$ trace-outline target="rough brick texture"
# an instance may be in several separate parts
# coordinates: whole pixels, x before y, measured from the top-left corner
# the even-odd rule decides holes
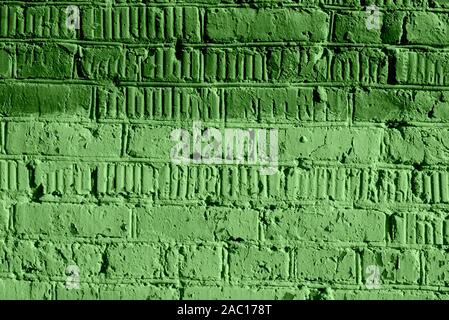
[[[211,0],[121,0],[72,1],[80,8],[80,29],[66,28],[68,1],[0,1],[0,299],[448,299],[449,272],[449,2],[445,0]],[[206,128],[247,130],[261,128],[278,129],[279,149],[278,172],[264,176],[254,164],[172,163],[170,134],[175,128],[190,130],[198,120]],[[382,25],[379,29],[366,28],[367,8],[370,4],[380,7]],[[369,285],[373,265],[379,269],[379,285],[374,288]]]

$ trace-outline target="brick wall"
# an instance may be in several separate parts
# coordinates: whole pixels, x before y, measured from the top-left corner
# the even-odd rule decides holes
[[[333,299],[407,298],[448,299],[449,269],[449,129],[449,3],[443,0],[247,0],[123,1],[119,0],[73,1],[81,13],[80,29],[67,30],[67,2],[0,1],[0,299]],[[189,129],[198,120],[207,128],[271,128],[279,131],[279,168],[274,175],[262,175],[256,166],[248,164],[174,164],[170,157],[170,132],[180,128]],[[366,28],[367,6],[373,4],[381,8],[381,29]],[[373,289],[372,276],[380,280]]]

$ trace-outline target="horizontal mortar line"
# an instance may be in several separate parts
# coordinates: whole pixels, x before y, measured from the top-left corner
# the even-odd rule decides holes
[[[148,1],[144,3],[129,2],[125,3],[122,2],[118,3],[116,2],[112,4],[102,0],[94,3],[86,1],[74,1],[76,2],[58,1],[53,2],[37,1],[30,2],[24,1],[16,1],[0,1],[0,5],[23,5],[40,6],[45,5],[50,7],[55,6],[59,6],[68,4],[71,5],[85,5],[94,6],[94,8],[113,8],[154,7],[185,7],[210,8],[253,8],[253,4],[264,5],[263,9],[273,10],[280,9],[279,7],[273,6],[273,2],[276,5],[282,5],[282,7],[291,7],[321,9],[327,7],[311,4],[294,3],[293,1],[275,1],[268,2],[264,1],[251,1],[251,3],[243,3],[239,4],[229,3],[209,3],[198,1],[200,2],[185,2],[177,1],[166,3],[160,3]],[[338,8],[338,6],[327,6],[330,8]],[[341,6],[341,8],[351,8],[346,6]],[[410,10],[415,9],[419,9],[417,8],[410,8]]]
[[[172,87],[195,88],[239,88],[243,87],[248,88],[287,88],[298,87],[311,88],[309,87],[346,88],[389,89],[393,90],[402,89],[434,91],[449,91],[449,85],[425,85],[403,84],[372,84],[353,81],[353,82],[291,82],[256,82],[252,83],[246,82],[231,82],[227,83],[213,82],[191,83],[175,82],[157,82],[119,81],[118,87],[127,87],[131,86],[138,87]],[[112,80],[104,81],[99,80],[71,79],[63,79],[59,80],[53,79],[11,79],[9,80],[0,80],[0,84],[19,83],[51,84],[60,85],[65,84],[97,86],[108,85],[114,84]]]
[[[201,122],[202,127],[211,126],[227,126],[220,129],[233,128],[249,129],[256,128],[279,128],[286,129],[291,128],[314,127],[348,127],[348,121],[330,121],[326,122],[318,121],[311,123],[301,122],[300,120],[294,121],[287,121],[283,122],[279,121],[273,121],[269,123],[262,123],[251,121],[244,122],[230,121],[224,119],[219,121],[199,120],[195,120],[187,119],[183,120],[177,119],[169,120],[171,119],[163,120],[131,120],[131,119],[125,122],[129,124],[145,125],[150,124],[170,124],[177,125],[181,123],[183,124],[183,128],[193,124],[193,122]],[[123,123],[123,121],[98,118],[97,123]],[[37,118],[33,118],[34,121]],[[295,127],[291,126],[295,124]],[[372,127],[371,125],[366,127]]]
[[[273,202],[281,200],[286,204],[304,207],[331,207],[335,209],[339,209],[365,211],[375,211],[384,212],[378,207],[382,204],[382,209],[408,212],[411,209],[426,210],[431,212],[421,213],[426,216],[433,216],[438,215],[431,210],[449,210],[449,204],[422,204],[414,202],[401,203],[399,202],[380,202],[363,205],[351,200],[345,201],[323,199],[309,200],[292,200],[285,196],[281,197],[278,196],[269,198],[254,200],[251,210],[263,209],[265,205],[273,204]],[[59,198],[49,195],[44,195],[39,203],[53,204],[80,205],[85,204],[92,205],[117,204],[133,210],[132,206],[139,205],[147,205],[156,208],[168,206],[192,206],[196,207],[207,206],[206,200],[191,200],[187,199],[173,200],[154,199],[154,196],[150,195],[149,196],[130,192],[123,196],[118,192],[114,195],[110,194],[105,196],[87,197],[78,196],[78,200],[74,201],[74,196],[71,198]],[[247,200],[241,200],[237,197],[226,196],[226,198],[218,201],[218,207],[224,208],[247,209]],[[125,236],[121,239],[132,239]],[[109,239],[119,239],[112,237],[106,237]],[[18,197],[10,196],[10,198],[15,199]],[[22,194],[19,199],[23,199]]]
[[[379,205],[382,205],[384,209],[395,210],[402,210],[406,211],[412,209],[428,210],[430,211],[434,209],[449,210],[449,204],[422,204],[414,202],[403,203],[395,202],[385,203],[387,202],[379,202],[366,205],[357,205],[357,202],[351,201],[341,201],[324,199],[308,200],[291,200],[286,197],[276,197],[254,200],[251,208],[255,210],[259,208],[262,208],[266,205],[270,205],[280,200],[291,205],[302,206],[300,207],[309,206],[315,207],[318,206],[324,206],[326,205],[334,207],[336,209],[359,210],[367,210],[365,211],[374,210],[379,211]],[[232,202],[235,207],[243,209],[247,208],[245,200],[237,200],[229,196],[228,195],[227,199],[219,200],[223,202]],[[172,200],[160,200],[156,199],[153,203],[156,205],[166,205],[167,202]],[[199,203],[203,204],[204,200],[198,200]]]
[[[369,88],[374,86],[374,84],[363,83],[354,81],[355,82],[348,83],[336,81],[320,82],[274,82],[270,81],[258,82],[184,82],[162,81],[119,81],[116,85],[113,80],[91,79],[46,79],[42,78],[24,79],[18,79],[13,78],[0,80],[0,84],[26,83],[39,84],[46,84],[63,85],[70,84],[77,85],[100,86],[108,86],[113,85],[118,88],[123,87],[147,87],[200,88],[238,88],[242,87],[249,88],[285,88],[300,87],[308,88],[322,86],[320,87],[351,88]],[[400,87],[397,85],[381,85],[396,88]],[[446,86],[447,90],[449,90],[449,86]]]
[[[366,288],[365,284],[354,284],[334,283],[332,279],[327,281],[321,280],[317,283],[316,281],[312,282],[311,280],[303,280],[298,276],[296,281],[294,280],[284,280],[286,281],[296,288],[299,286],[304,286],[315,289],[325,288],[329,287],[333,289],[346,290],[362,290],[366,293],[371,292],[375,293],[384,290],[388,290],[417,291],[428,291],[437,293],[440,292],[448,292],[449,288],[443,285],[439,286],[438,285],[432,286],[426,285],[412,284],[387,284],[381,283],[381,289],[370,290]],[[268,287],[277,288],[276,283],[277,280],[259,281],[255,280],[253,281],[247,280],[245,281],[243,280],[238,282],[238,284],[243,285],[247,285],[256,287],[264,284]],[[279,287],[284,288],[285,286]]]
[[[239,88],[243,87],[248,88],[287,88],[296,87],[301,88],[320,87],[351,88],[384,89],[399,90],[397,89],[412,90],[439,91],[449,91],[449,85],[426,85],[404,84],[372,84],[353,81],[354,82],[277,82],[252,83],[244,82],[232,82],[227,83],[211,82],[193,83],[171,82],[154,82],[120,81],[118,87],[127,87],[131,86],[138,87],[168,87],[203,88]],[[0,84],[19,83],[52,84],[65,84],[99,86],[109,85],[114,84],[112,80],[105,81],[97,80],[71,79],[60,80],[32,79],[11,79],[9,80],[0,80]]]
[[[135,278],[129,277],[128,278],[122,277],[110,277],[107,279],[98,279],[98,276],[85,276],[82,271],[84,270],[80,267],[81,274],[83,275],[79,281],[80,284],[105,285],[127,285],[131,284],[136,285],[168,285],[175,286],[175,288],[179,287],[179,278],[168,277],[164,277],[159,279],[155,278],[144,278],[136,276]],[[63,283],[65,284],[67,280],[67,276],[49,276],[48,278],[42,277],[37,276],[40,281],[45,281],[45,280],[57,283]],[[24,273],[25,276],[32,276],[37,277],[36,274],[31,273]]]
[[[90,86],[94,85],[98,85],[102,84],[100,80],[72,79],[36,79],[32,78],[34,79],[6,79],[0,80],[0,84],[21,83],[44,84],[53,84],[58,85],[62,84],[75,85],[77,84],[82,85],[88,85]],[[112,80],[107,82],[107,84],[113,83],[113,81]],[[106,80],[103,84],[104,85],[106,84]]]
[[[424,128],[432,127],[445,128],[449,128],[449,121],[447,122],[437,122],[413,121],[409,121],[400,119],[401,123],[401,127],[426,127]],[[352,122],[351,127],[363,128],[365,127],[367,128],[374,127],[379,128],[377,127],[389,129],[388,120],[384,121],[386,122],[380,122],[360,121]]]
[[[99,238],[56,236],[48,236],[40,234],[33,234],[23,237],[19,235],[14,235],[14,239],[22,242],[38,240],[45,242],[51,242],[58,241],[58,243],[70,244],[81,243],[86,244],[86,243],[99,245],[110,244],[132,244],[130,245],[140,244],[160,246],[169,243],[172,248],[178,248],[184,246],[192,246],[221,247],[227,244],[234,244],[238,243],[245,247],[269,246],[280,247],[286,247],[294,249],[311,248],[324,248],[367,249],[407,249],[419,251],[437,250],[444,251],[449,249],[449,245],[445,244],[403,244],[399,245],[384,243],[351,242],[302,240],[298,241],[286,240],[273,241],[247,240],[242,244],[237,241],[216,239],[214,240],[197,240],[197,241],[178,239],[159,239],[159,240],[147,238],[134,239],[116,238]]]
[[[295,3],[291,1],[277,1],[268,3],[264,1],[253,1],[250,3],[235,4],[231,3],[223,3],[181,2],[177,2],[171,3],[164,3],[148,2],[144,4],[138,4],[130,2],[126,3],[113,3],[112,8],[141,7],[193,7],[206,9],[223,8],[245,9],[252,8],[256,4],[260,6],[260,8],[267,10],[281,10],[287,8],[310,9],[318,9],[324,12],[328,10],[334,10],[350,12],[365,12],[367,7],[368,6],[359,6],[324,4],[311,4]],[[30,3],[25,1],[2,1],[0,4],[15,5],[39,6],[46,5],[50,7],[53,6],[55,7],[65,5],[87,5],[91,6],[92,2],[68,2],[64,1],[58,2],[52,2],[34,1]],[[390,6],[386,5],[378,5],[379,11],[383,12],[393,9],[400,12],[404,11],[407,12],[447,12],[448,10],[444,8],[423,7]],[[112,5],[104,1],[95,4],[95,8],[110,8]]]
[[[420,251],[437,250],[445,251],[445,250],[449,249],[449,244],[401,244],[368,242],[353,242],[333,241],[331,240],[327,241],[321,240],[317,241],[311,240],[291,240],[283,238],[282,240],[272,241],[257,241],[259,245],[264,246],[264,245],[269,246],[269,245],[282,247],[285,246],[296,249],[320,247],[322,246],[325,248],[333,248],[366,249],[407,249]]]
[[[269,123],[261,123],[249,120],[245,122],[229,121],[225,119],[215,121],[196,119],[119,119],[97,118],[98,119],[84,118],[86,119],[65,118],[59,119],[57,113],[53,116],[41,116],[33,117],[29,116],[5,117],[0,117],[0,122],[14,122],[19,123],[32,121],[36,123],[59,123],[87,125],[102,124],[145,125],[160,125],[165,127],[182,128],[190,129],[194,122],[200,122],[202,127],[208,127],[206,126],[216,127],[220,129],[229,129],[227,128],[244,129],[269,128],[274,129],[317,128],[325,127],[342,128],[350,128],[348,121],[328,121],[302,122],[301,120],[289,121],[273,121]],[[382,123],[379,124],[366,122],[367,123],[358,127],[372,128],[385,127]]]
[[[93,162],[97,163],[110,162],[147,163],[164,164],[173,164],[170,159],[161,159],[149,157],[115,157],[107,156],[103,157],[93,156],[65,155],[48,155],[29,154],[25,155],[0,155],[0,160],[10,160],[25,161],[33,159],[63,161],[65,162],[70,161]],[[412,165],[401,164],[377,163],[343,163],[336,161],[318,160],[308,159],[306,158],[301,160],[306,163],[307,166],[325,166],[334,165],[338,167],[382,169],[382,167],[386,169],[413,169]],[[189,164],[179,165],[177,166],[187,166],[191,167],[198,166],[214,166],[218,167],[241,166],[246,166],[263,167],[267,165],[263,164],[236,163],[220,164],[216,164],[196,163],[190,162]],[[294,167],[298,166],[298,160],[286,160],[284,161],[278,161],[278,166]]]
[[[113,157],[107,156],[103,157],[93,156],[65,155],[39,155],[35,154],[19,155],[10,155],[4,154],[0,156],[0,160],[27,161],[34,159],[49,161],[74,162],[78,162],[102,163],[109,162],[113,163],[120,162],[150,164],[173,164],[170,159],[160,159],[148,157]],[[326,167],[331,166],[345,168],[371,169],[375,170],[384,169],[414,169],[413,165],[381,162],[372,163],[342,163],[337,161],[327,160],[317,160],[305,158],[300,160],[308,167]],[[206,166],[220,167],[239,166],[243,166],[247,167],[251,166],[258,167],[263,167],[267,165],[243,163],[217,164],[195,163],[192,162],[186,165],[176,165],[179,166],[191,167]],[[284,161],[278,161],[278,166],[291,167],[302,167],[303,165],[298,164],[298,160],[288,160]],[[424,170],[419,171],[431,170],[435,168],[449,168],[449,162],[447,165],[443,164],[431,164],[422,166]]]
[[[432,45],[416,44],[394,44],[372,43],[317,42],[304,41],[298,40],[296,41],[293,40],[289,41],[275,41],[245,42],[214,43],[210,42],[202,42],[198,43],[192,42],[183,43],[185,48],[217,48],[262,47],[289,47],[314,48],[318,46],[323,47],[364,48],[395,49],[423,49],[437,51],[449,51],[449,45],[444,46],[440,45],[436,46]],[[138,43],[122,41],[73,39],[61,38],[29,38],[25,39],[13,38],[0,38],[1,40],[13,43],[17,42],[21,43],[24,42],[28,44],[34,42],[67,43],[95,45],[106,46],[104,45],[136,48],[156,48],[161,47],[171,48],[176,45],[176,39],[169,41],[157,43]]]
[[[83,275],[78,283],[82,284],[105,285],[107,286],[112,285],[127,285],[131,284],[138,285],[168,285],[175,286],[174,289],[178,289],[179,285],[179,279],[168,279],[166,278],[162,279],[144,278],[146,279],[138,278],[118,278],[102,279],[103,281],[99,280],[97,276],[87,276]],[[53,284],[63,283],[65,284],[67,280],[67,276],[38,276],[32,273],[20,273],[21,277],[19,278],[15,275],[18,275],[12,271],[8,273],[4,273],[0,274],[0,280],[11,280],[27,282],[40,283],[55,283]],[[89,282],[82,280],[87,278]]]
[[[283,129],[318,128],[326,127],[339,128],[365,128],[369,129],[375,128],[391,130],[387,120],[384,122],[358,121],[351,124],[347,121],[303,121],[299,120],[281,121],[272,120],[268,123],[261,123],[254,120],[240,121],[230,121],[224,118],[216,121],[196,119],[134,119],[130,118],[120,119],[112,119],[105,117],[101,117],[93,119],[88,117],[82,118],[58,118],[56,114],[52,116],[42,116],[36,115],[36,117],[28,116],[16,116],[12,117],[4,116],[0,116],[0,122],[11,122],[19,123],[33,121],[36,123],[58,123],[88,125],[103,124],[130,125],[160,125],[166,127],[180,128],[187,129],[195,122],[200,122],[203,127],[209,126],[221,129],[235,128],[236,129],[255,129],[260,128]],[[428,128],[438,128],[449,129],[449,122],[404,121],[401,126],[403,127]]]
[[[162,87],[166,86],[170,87],[174,86],[179,87],[195,87],[234,88],[238,88],[242,87],[249,88],[253,87],[256,88],[281,88],[302,87],[306,88],[313,87],[360,88],[398,89],[410,89],[432,91],[440,90],[445,91],[449,90],[449,86],[437,85],[415,85],[403,84],[399,85],[395,84],[371,84],[359,82],[344,83],[344,82],[289,82],[284,82],[248,83],[243,82],[231,83],[220,83],[216,82],[208,83],[199,83],[194,85],[186,83],[145,82],[147,83],[124,81],[119,85],[131,86],[131,85],[139,87],[158,86]]]
[[[125,3],[121,2],[119,3],[115,2],[112,4],[102,0],[94,3],[97,8],[110,7],[116,8],[131,7],[186,7],[211,8],[234,8],[239,9],[254,8],[254,5],[259,5],[261,9],[272,10],[281,10],[284,8],[298,8],[323,9],[335,9],[345,11],[366,11],[367,6],[336,5],[332,4],[319,4],[297,3],[293,1],[251,1],[247,3],[217,3],[198,2],[186,2],[176,1],[168,3],[147,2],[143,3],[135,3],[130,1]],[[30,2],[26,1],[9,0],[0,1],[0,5],[17,5],[38,6],[46,5],[47,6],[74,5],[87,5],[91,6],[93,2],[83,1],[70,2],[64,1],[56,1],[52,2],[40,1],[34,1]],[[444,11],[444,8],[437,8],[421,6],[414,7],[398,6],[378,5],[380,11],[386,11],[394,8],[397,11],[405,11],[409,12],[420,11]]]
[[[92,5],[92,1],[78,1],[80,0],[72,1],[52,1],[50,2],[41,0],[41,1],[14,1],[2,0],[4,1],[0,1],[0,5],[26,5],[31,7],[36,6],[43,6],[43,5],[51,7],[55,7],[63,5]],[[97,0],[95,4],[99,6],[103,5],[107,5],[106,4],[105,0]]]

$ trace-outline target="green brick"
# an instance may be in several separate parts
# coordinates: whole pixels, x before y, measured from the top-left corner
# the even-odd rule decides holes
[[[381,29],[368,29],[366,25],[367,14],[365,10],[361,12],[348,12],[336,13],[335,18],[334,41],[339,42],[364,43],[399,43],[403,32],[402,27],[405,14],[403,12],[391,13],[381,13],[380,19]]]
[[[373,89],[371,90],[360,90],[356,93],[355,104],[355,112],[354,114],[356,121],[369,122],[403,122],[412,121],[435,122],[445,122],[449,120],[448,105],[449,92],[445,91],[439,91],[397,90],[379,90]]]
[[[402,250],[398,249],[381,248],[383,249],[364,249],[361,256],[362,262],[362,281],[365,283],[370,274],[369,270],[366,269],[370,266],[378,266],[380,273],[380,285],[397,284],[405,284],[409,285],[418,284],[420,280],[420,260],[418,250],[406,249]]]
[[[16,226],[17,232],[25,234],[70,237],[102,237],[125,238],[129,235],[130,225],[130,210],[125,207],[110,205],[97,206],[93,205],[59,204],[19,204],[16,209]]]
[[[67,244],[62,244],[47,242],[35,241],[16,241],[13,243],[6,243],[10,250],[7,253],[10,271],[21,276],[25,276],[36,279],[44,279],[49,276],[51,277],[65,279],[65,271],[68,266],[72,264],[71,259],[72,252],[70,246]]]
[[[37,282],[25,281],[9,279],[2,279],[0,282],[0,299],[5,300],[48,300],[52,298],[51,293],[51,286],[49,283],[41,282]]]
[[[238,300],[242,299],[253,300],[305,300],[308,295],[307,290],[295,288],[278,288],[258,286],[257,287],[227,286],[222,287],[202,286],[187,286],[182,297],[185,300]]]
[[[251,246],[233,245],[229,250],[229,267],[230,277],[232,281],[257,280],[270,280],[274,281],[287,280],[289,274],[288,257],[288,253],[281,248],[271,247],[273,248],[259,248]]]
[[[406,37],[408,42],[412,44],[442,45],[446,45],[448,42],[449,31],[448,26],[449,18],[445,14],[429,12],[412,12],[408,18],[406,27]]]
[[[350,249],[338,248],[300,247],[296,249],[295,265],[296,267],[297,278],[303,281],[313,281],[352,284],[356,283],[356,255],[354,251]]]
[[[335,290],[334,296],[336,300],[438,300],[437,296],[434,292],[415,289],[402,290],[396,289],[386,289],[382,290]]]
[[[181,248],[180,255],[181,260],[179,266],[181,278],[196,280],[213,280],[217,281],[220,280],[222,272],[222,247],[197,246],[186,246]]]
[[[257,122],[262,120],[266,123],[294,123],[298,121],[309,122],[330,121],[346,121],[348,116],[349,96],[349,91],[344,89],[312,88],[259,88],[255,89],[241,88],[232,89],[226,91],[226,106],[232,106],[226,113],[226,120],[230,122],[238,122],[244,120],[250,122]]]
[[[11,210],[9,206],[3,201],[0,201],[0,233],[6,233],[8,229],[9,225],[10,214]]]
[[[9,250],[7,245],[6,245],[5,241],[1,240],[0,243],[0,271],[1,273],[5,273],[9,272],[8,251]]]
[[[306,209],[295,209],[267,211],[265,217],[264,235],[266,240],[279,242],[290,241],[315,241],[338,242],[379,242],[381,243],[385,241],[385,231],[386,217],[384,213],[375,211],[355,210],[339,210],[327,207],[315,207]]]
[[[179,290],[173,287],[166,285],[151,285],[132,284],[128,285],[108,285],[100,286],[99,291],[99,298],[103,300],[175,300],[179,299]]]
[[[379,159],[380,155],[380,148],[382,131],[374,128],[359,129],[339,128],[325,128],[317,127],[315,128],[292,128],[286,129],[283,143],[281,145],[280,155],[281,159],[288,160],[302,158],[312,160],[344,161],[354,163],[370,163]]]
[[[447,252],[440,250],[436,248],[430,248],[424,252],[425,262],[425,272],[426,284],[434,286],[446,286],[449,281],[449,267],[447,264]]]
[[[207,20],[205,28],[206,32],[206,36],[210,41],[217,42],[228,42],[236,40],[255,41],[311,41],[318,42],[326,39],[329,31],[329,18],[327,14],[323,12],[315,10],[308,12],[303,12],[289,11],[285,9],[262,9],[258,10],[247,8],[240,8],[236,9],[223,9],[209,10],[207,13]],[[251,28],[257,25],[257,28]]]
[[[51,155],[82,156],[100,156],[104,157],[108,156],[112,157],[120,155],[121,149],[122,130],[120,125],[106,124],[94,125],[86,125],[70,123],[58,123],[52,122],[48,123],[36,122],[32,123],[28,122],[10,122],[8,126],[7,134],[6,149],[9,154]]]
[[[0,51],[0,78],[9,78],[13,75],[12,74],[13,56],[12,49],[8,48],[1,48]]]
[[[71,79],[75,59],[75,54],[77,50],[77,46],[68,44],[64,45],[58,45],[49,43],[45,43],[41,45],[29,45],[27,44],[19,45],[17,49],[17,73],[19,78],[43,78],[52,77],[56,79]]]
[[[88,284],[83,283],[80,280],[79,288],[73,289],[67,288],[65,283],[58,283],[56,286],[56,300],[94,300],[99,299],[98,288],[89,286]]]
[[[170,136],[174,128],[166,127],[135,126],[131,128],[129,137],[128,154],[133,157],[152,158],[156,158],[166,160],[170,160],[170,151],[173,146],[175,146],[175,143],[170,143]]]
[[[406,164],[422,163],[425,164],[442,164],[446,163],[449,155],[447,149],[443,145],[449,134],[449,130],[442,128],[426,128],[400,127],[399,128],[386,130],[383,143],[384,145],[382,157],[385,162],[392,163],[398,162]]]
[[[113,278],[136,279],[140,278],[147,279],[173,279],[176,273],[172,270],[174,265],[176,265],[173,258],[166,258],[169,250],[158,245],[144,244],[136,244],[130,243],[128,244],[118,244],[112,245],[108,248],[107,253],[108,264],[106,270],[107,276]]]
[[[107,265],[107,261],[105,257],[106,248],[104,246],[81,243],[76,243],[72,245],[73,259],[72,265],[76,265],[80,271],[80,283],[84,283],[88,281],[89,278],[98,277],[104,274]]]
[[[167,206],[156,208],[140,208],[136,210],[138,225],[137,232],[137,236],[142,239],[157,241],[214,241],[245,240],[247,241],[256,240],[258,236],[257,230],[258,224],[257,212],[253,210],[225,209],[209,209],[198,207],[188,208],[182,207]],[[178,231],[183,228],[182,234]]]
[[[48,116],[68,118],[89,118],[92,102],[92,89],[87,86],[77,85],[44,84],[2,83],[0,86],[0,114],[7,116]]]

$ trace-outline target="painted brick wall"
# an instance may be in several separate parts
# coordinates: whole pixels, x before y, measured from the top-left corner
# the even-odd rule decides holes
[[[67,1],[0,1],[0,299],[334,299],[407,298],[448,299],[449,271],[449,50],[449,1],[442,0],[246,0],[124,1],[120,0],[74,1],[81,13],[80,29],[67,30]],[[262,175],[256,165],[174,164],[170,156],[172,130],[190,127],[199,120],[207,128],[271,128],[279,131],[279,168],[274,175]],[[380,8],[382,25],[377,29],[366,28],[366,7],[373,4]]]

